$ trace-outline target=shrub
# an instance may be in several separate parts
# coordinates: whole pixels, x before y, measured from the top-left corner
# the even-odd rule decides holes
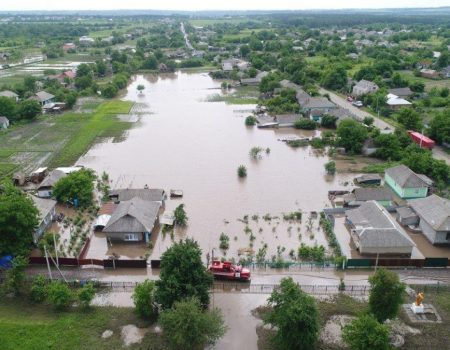
[[[237,170],[238,177],[242,178],[247,176],[247,169],[244,165],[240,165]]]
[[[53,305],[56,310],[63,310],[69,306],[73,298],[73,294],[71,290],[66,283],[58,281],[54,281],[49,284],[48,289],[48,298],[49,302]]]
[[[219,247],[220,249],[225,251],[229,249],[229,238],[225,233],[221,233],[220,238],[220,243]]]
[[[313,130],[315,130],[317,127],[317,123],[314,121],[309,119],[303,118],[295,122],[294,127],[298,129]]]
[[[87,283],[79,290],[78,295],[78,299],[80,303],[83,307],[88,308],[95,295],[95,290],[92,284],[93,283]]]
[[[30,294],[31,300],[37,303],[43,302],[46,299],[47,295],[47,282],[44,276],[42,275],[37,275],[33,280],[31,287]]]
[[[379,323],[371,314],[365,314],[354,320],[343,328],[343,340],[349,344],[351,350],[364,350],[368,349],[373,350],[385,350],[389,349],[389,327]]]
[[[154,299],[154,294],[156,289],[154,281],[146,280],[144,282],[140,283],[135,287],[134,292],[132,296],[136,311],[140,317],[147,318],[154,318],[157,314],[157,310],[156,305]]]
[[[261,158],[261,153],[263,150],[263,148],[259,147],[252,147],[250,150],[249,154],[252,158],[256,159]]]
[[[329,161],[331,162],[327,162],[324,166],[327,173],[327,174],[332,175],[334,175],[336,171],[336,163],[333,161]]]
[[[255,125],[257,120],[256,119],[256,118],[252,116],[247,116],[249,117],[246,117],[245,121],[245,125],[249,126],[253,126]]]

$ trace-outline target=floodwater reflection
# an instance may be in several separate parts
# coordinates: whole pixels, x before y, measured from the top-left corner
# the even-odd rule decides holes
[[[278,246],[284,247],[282,254],[287,260],[290,250],[296,251],[301,242],[310,245],[326,243],[317,227],[319,222],[313,223],[312,236],[304,227],[310,211],[319,211],[328,205],[327,190],[346,188],[346,182],[351,181],[355,174],[340,174],[330,177],[325,174],[324,165],[328,160],[327,156],[308,147],[292,149],[278,139],[289,136],[312,137],[320,132],[302,131],[291,129],[262,130],[244,126],[244,119],[255,105],[228,105],[223,102],[206,102],[208,95],[220,93],[220,82],[214,81],[205,73],[178,73],[169,75],[139,75],[133,78],[123,99],[135,101],[141,106],[145,106],[136,127],[130,130],[125,141],[117,143],[107,142],[94,146],[78,163],[94,169],[100,173],[106,171],[112,180],[112,187],[142,188],[145,184],[157,188],[184,190],[184,198],[166,201],[166,210],[172,210],[181,203],[185,204],[190,226],[181,234],[175,232],[174,239],[191,236],[199,242],[205,254],[215,248],[215,255],[224,255],[219,249],[219,236],[224,231],[230,238],[230,247],[226,256],[237,258],[239,249],[250,248],[255,252],[266,243],[268,247],[267,259],[276,254]],[[237,220],[252,214],[278,216],[279,220],[252,222],[251,228],[256,239],[250,242],[248,230],[244,232],[246,224]],[[158,258],[172,242],[172,236],[160,234],[156,239],[151,258]],[[282,213],[301,209],[305,214],[302,225],[282,221]],[[270,153],[263,152],[261,159],[255,161],[249,158],[249,150],[255,146],[270,148]],[[240,164],[247,166],[248,177],[242,180],[237,178],[237,169]],[[137,84],[143,84],[146,88],[141,95],[137,90]]]

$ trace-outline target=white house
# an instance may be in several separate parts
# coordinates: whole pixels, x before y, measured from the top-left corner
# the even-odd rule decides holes
[[[388,93],[386,103],[390,109],[394,110],[399,109],[403,107],[407,107],[411,105],[411,103],[410,102],[391,93]]]
[[[0,117],[0,129],[7,129],[9,126],[9,119],[5,117],[1,116]]]

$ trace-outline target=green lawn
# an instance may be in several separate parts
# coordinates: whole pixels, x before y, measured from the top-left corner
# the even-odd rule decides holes
[[[49,349],[62,350],[121,349],[123,345],[120,336],[122,325],[133,324],[139,327],[148,327],[149,324],[138,319],[132,308],[96,307],[86,311],[79,309],[56,313],[47,305],[37,305],[14,299],[2,299],[0,303],[0,349],[5,350],[30,350]],[[166,348],[161,338],[152,333],[147,333],[141,344],[132,345],[127,349],[145,349],[154,350]],[[114,332],[113,336],[107,339],[102,339],[101,334],[108,329]]]

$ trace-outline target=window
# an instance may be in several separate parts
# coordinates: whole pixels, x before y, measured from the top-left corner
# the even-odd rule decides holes
[[[139,239],[138,234],[125,234],[124,236],[124,240],[127,241],[138,241]]]
[[[446,236],[446,240],[449,241],[450,241],[450,232],[447,232]]]

